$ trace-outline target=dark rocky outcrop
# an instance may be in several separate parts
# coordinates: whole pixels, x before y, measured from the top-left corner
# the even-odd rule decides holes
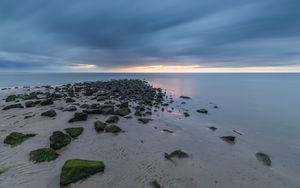
[[[25,103],[25,107],[28,108],[36,106],[36,103],[33,101],[26,101]]]
[[[105,166],[103,162],[101,161],[83,160],[79,159],[70,159],[65,162],[62,168],[61,174],[60,177],[60,184],[62,185],[66,185],[89,177],[90,176],[99,172],[103,172],[105,168]]]
[[[123,130],[121,128],[115,125],[109,125],[105,127],[105,130],[106,132],[115,133],[121,132]]]
[[[7,96],[7,97],[5,101],[7,102],[16,101],[14,100],[18,97],[15,95],[11,95]]]
[[[67,106],[67,107],[62,110],[64,111],[76,111],[77,110],[76,106],[70,105],[72,106]]]
[[[71,137],[69,135],[62,133],[64,132],[59,131],[55,131],[50,137],[50,147],[55,150],[59,149],[69,144],[70,144],[71,140]]]
[[[111,116],[106,120],[106,123],[117,123],[119,121],[119,117],[115,115]]]
[[[87,120],[88,116],[88,114],[83,112],[83,113],[78,112],[74,114],[74,117],[69,120],[70,123],[78,121],[83,121]]]
[[[41,148],[30,152],[30,160],[35,162],[38,163],[49,161],[55,160],[59,155],[55,152],[56,151],[50,148]]]
[[[44,100],[40,102],[41,107],[42,106],[51,105],[53,104],[53,99],[51,98]]]
[[[41,116],[50,117],[55,117],[56,115],[56,114],[55,110],[51,109],[51,110],[46,111],[42,113],[41,112]]]
[[[84,129],[83,127],[70,127],[72,128],[68,128],[64,129],[69,135],[70,136],[73,138],[75,138],[79,136],[83,133]]]
[[[24,108],[24,106],[22,104],[18,103],[16,104],[14,104],[6,106],[1,110],[7,110],[15,108]]]
[[[104,131],[107,125],[106,123],[100,121],[96,121],[94,124],[94,129],[95,127],[96,132],[100,132]]]
[[[12,147],[16,146],[20,144],[26,140],[31,137],[33,137],[37,134],[25,134],[17,132],[13,132],[7,136],[4,140],[4,144],[12,145],[10,146]]]

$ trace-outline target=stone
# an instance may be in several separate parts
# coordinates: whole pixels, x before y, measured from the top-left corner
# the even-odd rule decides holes
[[[175,132],[168,129],[163,129],[164,132],[173,133]]]
[[[46,111],[42,113],[41,112],[41,116],[49,117],[53,117],[57,115],[56,114],[55,110],[51,109],[51,110]]]
[[[74,117],[69,120],[70,123],[78,121],[83,121],[87,120],[88,116],[88,114],[86,113],[82,113],[78,112],[74,114]]]
[[[190,115],[188,112],[184,112],[184,116],[187,117],[191,116]]]
[[[55,131],[50,137],[50,147],[55,150],[57,150],[69,144],[70,144],[71,140],[71,137],[69,135],[62,133],[64,132],[59,131]]]
[[[211,129],[209,130],[216,131],[217,129],[218,128],[211,126],[207,128]]]
[[[107,125],[106,123],[100,121],[96,121],[94,124],[94,129],[95,127],[96,132],[100,132],[104,131]]]
[[[102,112],[103,116],[104,115],[114,114],[114,106],[108,105],[104,105],[106,106],[101,106],[101,108],[100,108]]]
[[[153,180],[155,181],[150,182],[150,186],[152,186],[154,188],[161,188],[161,185],[156,181],[158,180]]]
[[[44,100],[40,102],[41,107],[42,106],[51,105],[53,104],[53,100],[50,98],[45,100]]]
[[[11,105],[6,106],[1,110],[7,110],[15,108],[24,108],[24,106],[19,103],[15,104],[13,104]]]
[[[188,154],[181,150],[176,150],[170,153],[171,154],[165,153],[165,158],[169,160],[173,160],[171,159],[175,157],[178,158],[187,158],[188,156]]]
[[[7,96],[7,97],[5,101],[7,102],[16,101],[14,100],[18,97],[15,95],[11,95]]]
[[[224,136],[219,138],[221,138],[221,139],[229,143],[234,144],[235,142],[235,136]]]
[[[130,109],[128,107],[125,107],[118,109],[116,112],[117,115],[122,116],[128,116],[126,115],[130,114]]]
[[[31,101],[26,101],[25,104],[26,109],[27,108],[33,107],[37,104],[35,102]]]
[[[115,125],[109,125],[105,127],[105,130],[106,132],[115,133],[121,132],[123,130],[121,128]]]
[[[66,101],[66,103],[70,103],[77,102],[75,100],[71,98],[67,98]]]
[[[191,97],[185,96],[180,96],[180,98],[185,99],[191,99]]]
[[[83,110],[84,113],[91,114],[102,114],[102,111],[99,109],[89,109],[87,110]]]
[[[90,176],[99,172],[103,172],[105,168],[104,162],[100,161],[89,160],[75,159],[70,159],[65,162],[62,168],[60,178],[60,184],[63,185],[67,185],[74,182],[84,179],[88,178]]]
[[[79,136],[83,133],[84,129],[83,127],[70,127],[72,128],[68,128],[64,129],[68,135],[72,137],[73,138],[75,138]]]
[[[256,153],[256,155],[257,160],[259,160],[263,164],[267,166],[271,166],[272,162],[270,158],[267,154],[260,152]]]
[[[153,121],[153,119],[147,118],[139,118],[138,121],[144,124],[146,124],[150,122],[151,121]]]
[[[32,137],[36,136],[36,134],[25,134],[17,132],[13,132],[7,136],[4,140],[4,144],[7,144],[12,146],[10,147],[14,147],[20,144],[29,138]]]
[[[56,150],[54,150],[50,148],[41,148],[30,152],[30,160],[35,162],[36,163],[46,162],[54,160],[59,156],[55,151]]]
[[[206,109],[202,108],[203,109],[198,109],[197,112],[207,114],[208,112]]]
[[[69,106],[66,107],[66,109],[65,107],[63,111],[76,111],[77,109],[75,106],[71,105]]]
[[[106,123],[117,123],[119,121],[119,117],[115,115],[111,116],[106,120]]]

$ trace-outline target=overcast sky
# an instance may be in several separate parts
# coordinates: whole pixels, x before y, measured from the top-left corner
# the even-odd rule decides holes
[[[202,67],[221,67],[230,68],[234,67],[295,66],[300,66],[300,0],[161,0],[157,1],[145,0],[75,0],[71,1],[53,0],[49,1],[33,0],[0,0],[0,71],[69,71],[76,67],[85,67],[84,64],[95,65],[100,70],[107,71],[120,67],[148,66],[157,65],[198,65]]]

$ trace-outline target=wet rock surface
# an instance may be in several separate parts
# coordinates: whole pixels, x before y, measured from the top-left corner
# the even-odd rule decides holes
[[[24,106],[22,104],[18,103],[16,104],[14,104],[6,106],[1,110],[7,110],[15,108],[24,108]]]
[[[70,123],[78,121],[83,121],[87,120],[88,116],[88,114],[83,112],[83,113],[78,112],[74,114],[74,117],[69,120]]]
[[[84,130],[84,128],[82,127],[70,127],[72,128],[68,128],[64,129],[68,135],[72,137],[72,138],[76,138],[82,134]]]
[[[256,152],[256,156],[257,160],[258,160],[263,164],[267,166],[271,166],[272,162],[269,156],[269,155],[266,154],[261,152],[258,152],[257,154]]]
[[[46,111],[42,113],[41,112],[41,116],[50,117],[55,117],[56,115],[56,111],[52,109],[47,111]]]
[[[59,131],[55,131],[50,137],[50,148],[55,149],[53,150],[57,150],[69,144],[70,144],[71,140],[71,137],[69,135],[62,133],[64,132]]]
[[[59,156],[56,152],[56,151],[50,148],[41,148],[30,152],[30,160],[37,163],[46,162],[54,160]]]
[[[10,147],[14,147],[20,144],[29,138],[32,137],[36,136],[36,134],[25,134],[17,132],[13,132],[7,136],[4,140],[4,144],[7,144],[12,146]]]

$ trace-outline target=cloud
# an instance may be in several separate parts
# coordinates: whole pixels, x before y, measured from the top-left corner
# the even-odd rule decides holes
[[[161,1],[135,0],[93,0],[85,1],[75,0],[71,2],[67,1],[54,0],[46,2],[35,0],[20,1],[14,0],[2,0],[0,4],[0,62],[2,62],[1,71],[13,67],[21,70],[25,68],[39,70],[47,69],[58,70],[62,67],[70,67],[83,64],[96,65],[101,70],[108,70],[112,68],[121,67],[163,65],[199,65],[203,67],[237,67],[278,66],[299,65],[300,43],[300,2],[296,0],[249,0],[243,1],[227,0],[226,3],[215,0],[200,1],[196,0],[165,0]]]

